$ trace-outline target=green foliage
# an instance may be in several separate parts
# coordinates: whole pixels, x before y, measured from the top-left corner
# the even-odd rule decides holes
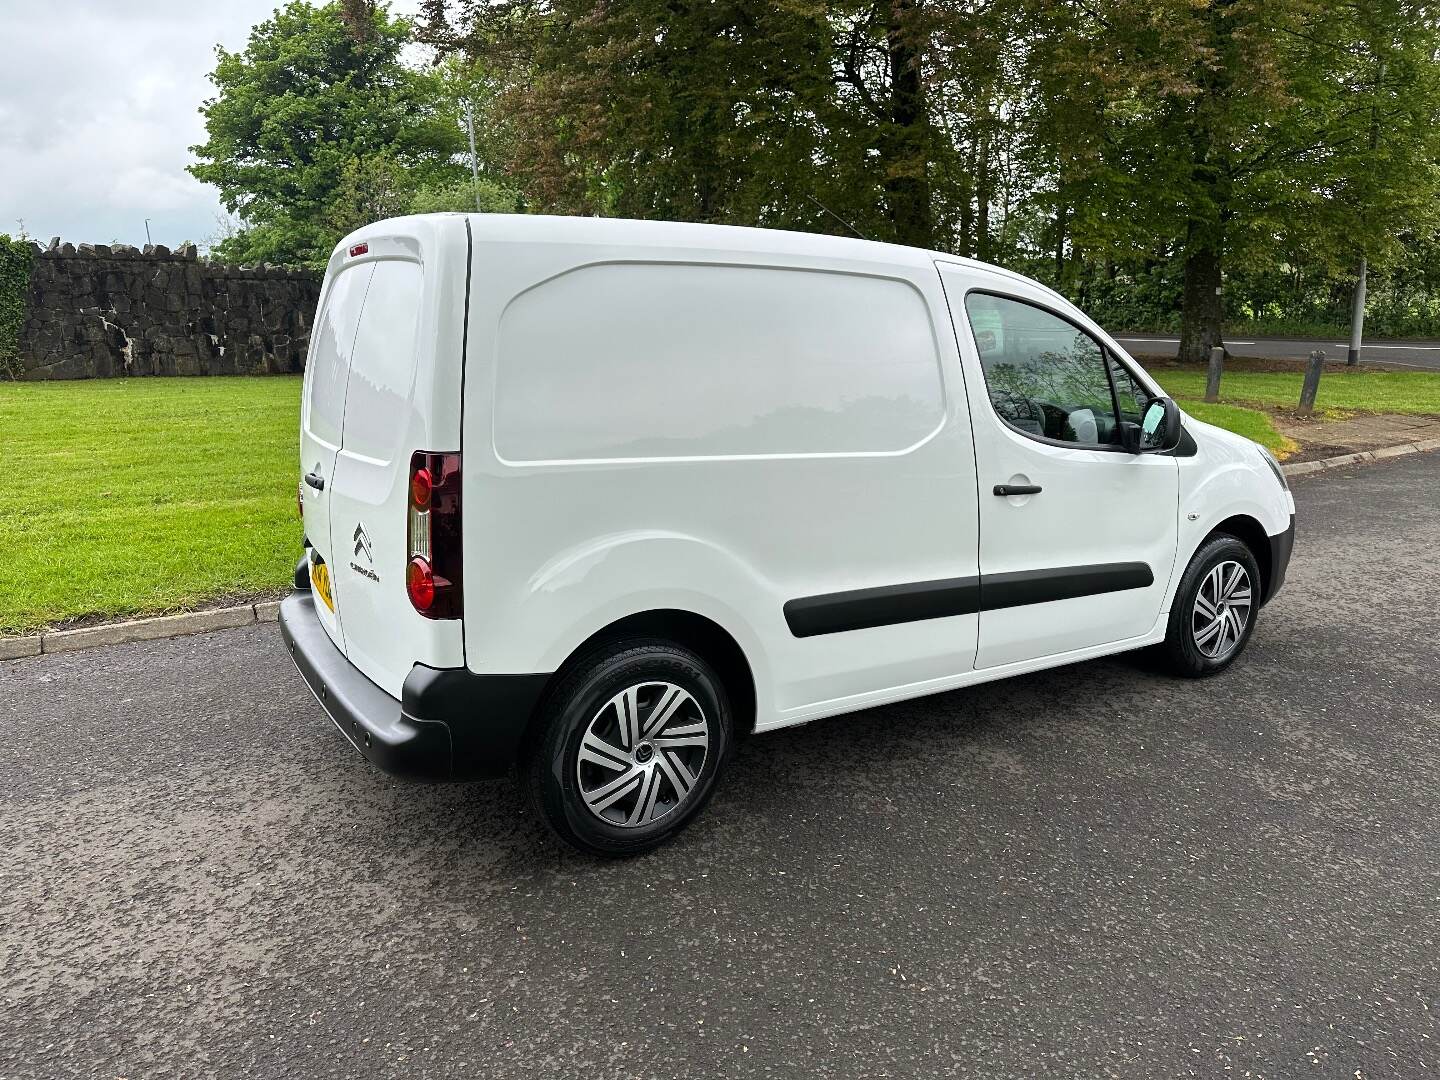
[[[0,378],[17,379],[22,372],[18,348],[20,331],[25,318],[30,274],[34,256],[33,249],[28,241],[15,239],[0,233]]]
[[[225,209],[243,219],[244,228],[216,244],[216,253],[231,260],[324,265],[335,243],[351,228],[406,205],[415,190],[455,183],[465,175],[457,159],[465,139],[440,73],[418,71],[401,62],[401,50],[410,39],[410,24],[369,5],[332,3],[317,7],[294,0],[252,30],[246,49],[235,54],[219,48],[212,78],[218,94],[203,106],[208,140],[192,149],[199,161],[189,168],[193,176],[218,186]]]
[[[867,235],[973,254],[1038,276],[1124,325],[1184,328],[1189,339],[1217,333],[1222,319],[1313,319],[1347,289],[1361,252],[1380,273],[1412,267],[1440,214],[1440,26],[1426,0],[1325,4],[1310,0],[997,0],[981,5],[857,0],[705,0],[611,0],[429,0],[423,34],[447,55],[479,62],[486,74],[484,129],[498,135],[499,165],[530,206],[544,211],[700,220],[843,232],[848,221]],[[1416,312],[1412,291],[1397,285],[1394,319],[1378,310],[1378,326],[1399,325]]]
[[[1116,327],[1180,330],[1191,353],[1229,325],[1344,328],[1352,279],[1362,253],[1372,269],[1370,329],[1376,333],[1434,333],[1433,239],[1440,219],[1440,29],[1427,0],[1324,4],[1309,0],[999,0],[973,5],[900,0],[426,0],[419,38],[436,48],[440,63],[419,72],[400,59],[412,28],[362,0],[316,7],[296,1],[256,28],[243,53],[219,53],[197,176],[215,183],[247,227],[216,247],[230,259],[322,262],[338,236],[374,218],[405,212],[471,208],[463,115],[474,110],[482,208],[723,222],[863,235],[974,255],[1040,277]]]
[[[66,618],[97,613],[111,616],[154,614],[235,597],[274,593],[286,584],[298,556],[301,527],[295,515],[296,447],[300,390],[299,377],[271,376],[260,378],[158,378],[0,384],[0,470],[6,477],[0,496],[0,635],[30,631]],[[60,565],[64,572],[36,574],[35,566]]]
[[[443,187],[425,188],[413,193],[407,207],[408,212],[416,214],[448,212],[517,213],[521,208],[517,193],[496,181],[481,176],[477,181],[466,179]]]

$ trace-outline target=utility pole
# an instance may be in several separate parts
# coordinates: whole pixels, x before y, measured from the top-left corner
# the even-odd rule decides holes
[[[150,229],[150,219],[145,217],[144,221],[147,245],[152,245]]]
[[[1356,366],[1359,360],[1362,346],[1367,284],[1367,259],[1362,255],[1352,301],[1350,341],[1347,356],[1347,366]]]
[[[1367,287],[1368,265],[1367,258],[1362,250],[1357,278],[1352,300],[1351,331],[1346,363],[1350,366],[1356,366],[1360,358],[1363,339],[1363,328]],[[1369,146],[1372,155],[1378,149],[1379,131],[1378,98],[1386,73],[1386,65],[1383,61],[1379,67],[1373,91],[1371,124]]]
[[[476,212],[481,212],[480,197],[478,185],[478,165],[476,151],[472,109],[470,100],[467,93],[465,100],[465,110],[472,177],[472,192],[474,197]]]

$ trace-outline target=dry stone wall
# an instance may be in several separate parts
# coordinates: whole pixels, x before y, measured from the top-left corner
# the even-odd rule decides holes
[[[192,243],[172,251],[162,245],[136,247],[61,243],[57,237],[45,248],[35,245],[25,316],[18,341],[21,380],[104,378],[121,376],[248,374],[301,372],[320,288],[320,275],[307,270],[226,265],[199,257]]]

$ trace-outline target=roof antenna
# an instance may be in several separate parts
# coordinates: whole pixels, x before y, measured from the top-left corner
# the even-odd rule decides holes
[[[869,238],[862,233],[852,224],[841,217],[822,203],[812,195],[807,194],[805,197],[827,214],[834,218],[862,240],[869,240]]]

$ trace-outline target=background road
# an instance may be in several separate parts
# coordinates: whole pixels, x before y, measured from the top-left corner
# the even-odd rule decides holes
[[[1317,347],[1325,351],[1327,359],[1344,362],[1348,354],[1348,339],[1291,339],[1263,338],[1247,339],[1237,338],[1225,341],[1228,349],[1235,356],[1288,358],[1303,360]],[[1440,341],[1387,342],[1362,345],[1361,361],[1411,368],[1440,371]],[[1128,352],[1141,355],[1174,357],[1178,351],[1178,338],[1158,336],[1115,337]]]
[[[1224,677],[1191,684],[1156,675],[1126,659],[1094,663],[840,718],[747,741],[705,816],[670,848],[636,862],[598,863],[561,851],[517,805],[509,785],[410,786],[372,772],[318,711],[283,653],[275,626],[0,664],[0,1077],[308,1077],[1119,1076],[1418,1077],[1440,1070],[1440,568],[1440,457],[1430,454],[1301,480],[1298,552],[1285,593],[1265,612],[1248,654]]]

